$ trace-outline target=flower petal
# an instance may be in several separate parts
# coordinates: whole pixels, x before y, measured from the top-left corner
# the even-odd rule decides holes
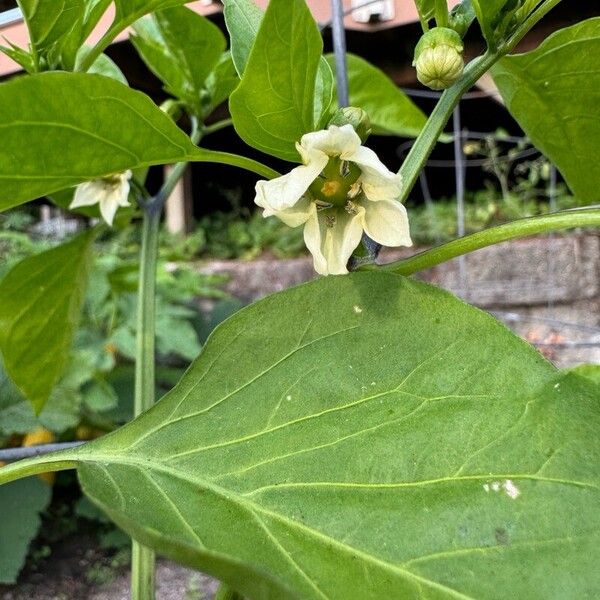
[[[356,151],[348,160],[358,165],[362,171],[361,181],[363,190],[368,199],[372,201],[389,200],[395,200],[400,196],[402,188],[402,179],[400,175],[392,172],[380,161],[376,153],[368,148],[361,146]]]
[[[360,207],[357,214],[351,215],[343,211],[338,211],[335,224],[331,227],[327,226],[324,213],[316,213],[307,221],[304,232],[305,243],[313,256],[314,268],[320,275],[338,275],[348,273],[347,264],[353,252],[360,243],[362,237],[363,227],[364,210]]]
[[[314,267],[315,271],[323,276],[328,274],[327,262],[321,250],[321,243],[322,237],[321,224],[318,217],[316,209],[307,221],[304,230],[304,240],[308,250],[312,254]]]
[[[107,196],[100,201],[100,212],[102,217],[106,223],[110,226],[112,226],[114,219],[116,213],[119,207],[119,198],[116,194],[112,194]]]
[[[113,185],[107,185],[105,181],[103,191],[99,196],[100,212],[103,218],[108,225],[112,226],[115,215],[119,207],[125,207],[130,206],[128,199],[130,188],[129,180],[124,173],[120,178],[118,182]]]
[[[322,130],[305,134],[297,148],[302,157],[305,164],[310,161],[316,152],[323,153],[328,156],[339,156],[345,160],[349,160],[349,156],[353,155],[361,145],[360,138],[351,125],[345,125],[341,127],[332,125],[326,130]]]
[[[130,206],[129,200],[130,186],[129,180],[123,179],[117,188],[111,193],[111,197],[117,198],[118,206],[122,207],[126,207]]]
[[[378,243],[388,247],[405,246],[409,247],[413,244],[410,236],[408,216],[405,207],[400,202],[393,200],[385,200],[373,202],[368,200],[364,202],[365,211],[364,220],[364,228],[367,235]]]
[[[81,207],[90,206],[94,205],[99,202],[104,192],[104,187],[102,183],[96,180],[82,183],[76,188],[74,196],[69,208],[73,209]]]
[[[290,227],[297,227],[305,223],[317,209],[315,204],[307,198],[302,198],[292,207],[276,212],[275,215],[278,218],[284,223]]]
[[[264,217],[276,214],[279,211],[293,207],[304,195],[309,187],[327,165],[328,159],[326,155],[319,153],[308,164],[297,167],[287,174],[269,181],[259,181],[256,185],[256,192],[255,203],[264,209]]]

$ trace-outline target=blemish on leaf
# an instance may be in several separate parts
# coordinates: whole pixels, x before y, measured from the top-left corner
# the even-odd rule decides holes
[[[498,544],[501,545],[508,545],[510,540],[508,532],[504,528],[500,527],[499,527],[495,529],[495,538]]]
[[[508,496],[514,500],[515,499],[519,496],[521,492],[520,491],[514,483],[510,480],[506,480],[503,484],[503,488]]]
[[[520,496],[521,492],[512,480],[506,480],[503,482],[497,481],[483,484],[483,488],[486,493],[493,492],[498,492],[503,491],[513,500]]]
[[[353,308],[353,309],[356,314],[360,314],[364,311],[363,310],[360,306],[356,305]]]

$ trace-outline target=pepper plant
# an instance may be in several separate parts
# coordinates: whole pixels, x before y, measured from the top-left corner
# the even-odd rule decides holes
[[[0,484],[41,472],[76,469],[85,494],[135,540],[133,598],[153,598],[153,550],[222,579],[220,598],[284,599],[447,598],[594,598],[600,594],[599,552],[600,420],[598,384],[576,372],[562,373],[496,320],[441,290],[408,278],[414,273],[491,244],[550,230],[600,226],[600,210],[592,207],[512,222],[381,267],[374,263],[376,243],[409,245],[409,216],[402,207],[462,95],[490,70],[511,113],[532,140],[558,167],[582,206],[597,203],[600,177],[596,164],[600,138],[599,70],[594,59],[600,48],[600,19],[594,18],[557,32],[528,54],[513,54],[520,41],[560,0],[465,0],[450,13],[444,0],[416,0],[425,36],[414,54],[420,82],[446,90],[427,120],[378,70],[356,56],[349,59],[351,110],[337,111],[331,58],[323,55],[322,38],[304,0],[271,0],[265,14],[249,0],[223,0],[231,48],[228,54],[219,32],[174,1],[117,0],[114,24],[93,48],[83,44],[109,1],[71,2],[69,12],[52,2],[21,1],[32,38],[29,50],[8,48],[29,73],[1,85],[0,209],[8,209],[43,195],[74,194],[71,206],[103,202],[109,220],[130,202],[141,212],[143,233],[138,301],[136,419],[118,431],[80,447],[0,468]],[[237,313],[218,328],[177,386],[153,407],[156,243],[162,206],[188,161],[219,162],[258,173],[257,204],[292,227],[302,226],[318,272],[336,274],[269,297]],[[39,410],[63,371],[88,272],[93,231],[13,269],[0,284],[0,346],[8,375]],[[148,97],[127,87],[103,51],[121,30],[134,23],[136,48],[173,98],[161,111]],[[199,147],[208,114],[228,94],[234,129],[247,144],[273,157],[300,164],[282,175],[254,160]],[[399,134],[420,133],[398,175],[390,172],[364,143],[369,134]],[[156,197],[145,192],[144,173],[150,165],[178,163]],[[469,27],[481,31],[486,51],[464,66],[461,41]],[[180,112],[188,114],[188,134],[174,123]],[[152,20],[137,21],[155,10]]]

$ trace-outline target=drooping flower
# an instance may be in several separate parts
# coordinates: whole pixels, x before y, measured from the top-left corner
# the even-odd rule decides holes
[[[112,226],[115,215],[119,207],[125,207],[130,206],[128,199],[130,188],[130,181],[133,173],[130,170],[99,179],[89,181],[77,186],[72,203],[70,205],[71,209],[99,204],[100,213],[105,221]]]
[[[307,247],[313,256],[315,270],[322,275],[346,274],[348,259],[361,242],[363,231],[372,239],[384,246],[411,246],[407,213],[403,205],[397,200],[401,192],[401,176],[388,171],[373,151],[361,145],[361,139],[350,124],[339,127],[331,124],[328,129],[306,134],[296,146],[304,163],[285,175],[270,181],[259,181],[256,186],[256,204],[264,209],[263,216],[275,216],[291,227],[304,226],[304,237]]]

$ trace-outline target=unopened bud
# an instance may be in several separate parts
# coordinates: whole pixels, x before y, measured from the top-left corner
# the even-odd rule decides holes
[[[169,99],[161,104],[160,109],[168,115],[170,116],[173,121],[177,122],[181,117],[183,113],[181,103],[173,99]]]
[[[371,124],[369,116],[363,109],[355,107],[346,107],[338,110],[333,116],[329,122],[329,125],[334,125],[340,127],[349,124],[353,127],[363,143],[367,140],[371,133]]]
[[[413,65],[417,70],[417,78],[424,85],[434,90],[443,90],[452,86],[462,75],[464,68],[463,50],[464,46],[461,37],[452,29],[437,27],[425,33],[417,45]]]

